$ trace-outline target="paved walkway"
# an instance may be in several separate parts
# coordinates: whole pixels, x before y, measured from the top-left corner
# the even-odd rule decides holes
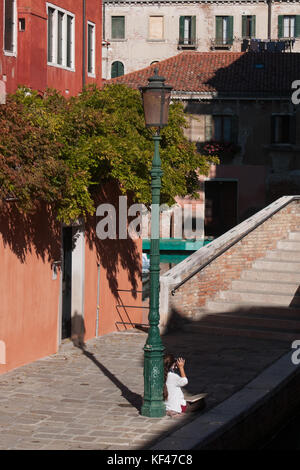
[[[147,449],[160,440],[199,415],[198,413],[182,418],[165,417],[161,419],[146,418],[139,415],[143,392],[143,349],[146,339],[146,333],[134,330],[130,332],[115,333],[87,342],[85,352],[68,344],[64,345],[58,354],[49,357],[0,376],[0,449],[143,449]],[[189,383],[186,388],[187,393],[208,393],[206,411],[230,396],[290,349],[291,344],[270,340],[211,335],[180,331],[174,331],[163,337],[166,350],[185,357]]]

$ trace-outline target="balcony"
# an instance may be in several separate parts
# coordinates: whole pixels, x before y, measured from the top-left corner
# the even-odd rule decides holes
[[[196,39],[181,39],[181,38],[177,40],[178,48],[177,46],[178,50],[196,50],[198,47],[198,43],[200,42]]]
[[[211,39],[211,50],[230,50],[232,47],[233,43],[233,39],[229,39],[225,40],[224,39],[214,38],[215,39]]]

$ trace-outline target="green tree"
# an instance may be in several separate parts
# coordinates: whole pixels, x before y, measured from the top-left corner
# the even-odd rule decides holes
[[[65,222],[94,212],[94,193],[100,185],[111,180],[117,182],[122,192],[130,195],[136,201],[149,205],[151,200],[150,185],[150,172],[153,155],[152,129],[147,129],[145,125],[140,93],[123,85],[113,84],[98,90],[95,86],[86,88],[80,95],[67,100],[53,90],[48,90],[43,100],[36,92],[20,89],[8,98],[6,105],[0,107],[0,124],[2,131],[0,138],[0,196],[2,200],[8,196],[17,198],[19,207],[25,210],[34,209],[36,201],[41,200],[51,203],[55,207],[59,219]],[[182,104],[176,103],[170,106],[169,125],[162,130],[161,153],[163,172],[161,201],[172,205],[175,197],[190,195],[197,198],[198,182],[197,173],[207,174],[209,167],[208,157],[198,154],[195,144],[188,141],[184,134],[184,129],[187,125]],[[213,157],[209,157],[211,162],[217,160]]]

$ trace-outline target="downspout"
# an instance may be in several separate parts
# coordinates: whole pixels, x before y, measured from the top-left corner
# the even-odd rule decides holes
[[[82,63],[82,88],[84,88],[86,84],[86,38],[86,0],[83,0],[83,44]]]
[[[105,40],[105,0],[103,0],[102,18],[102,39]]]
[[[268,0],[268,39],[271,40],[271,36],[272,18],[272,0]]]

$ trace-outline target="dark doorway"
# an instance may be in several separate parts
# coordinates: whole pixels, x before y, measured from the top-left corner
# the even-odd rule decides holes
[[[205,181],[205,236],[219,237],[237,224],[237,204],[238,190],[237,181]]]
[[[71,337],[71,308],[72,286],[72,248],[73,242],[72,231],[72,227],[63,227],[63,263],[62,296],[62,339],[69,338]]]

